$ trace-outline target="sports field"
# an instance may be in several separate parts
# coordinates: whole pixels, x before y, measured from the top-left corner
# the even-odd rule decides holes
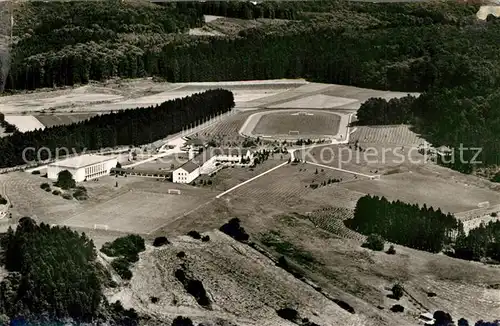
[[[130,191],[103,203],[96,205],[89,209],[73,216],[62,223],[68,226],[86,228],[107,228],[110,230],[143,234],[150,232],[172,220],[200,204],[200,199],[193,196],[183,194],[179,195],[171,194],[155,193],[143,191]]]
[[[239,131],[241,135],[269,139],[317,139],[332,138],[341,135],[345,138],[349,115],[345,114],[338,114],[333,112],[322,110],[284,110],[279,110],[259,111],[250,115]]]
[[[340,120],[340,116],[335,114],[319,112],[298,111],[296,112],[274,112],[262,115],[254,128],[252,133],[255,135],[262,135],[287,136],[296,131],[301,137],[307,137],[321,135],[336,135],[338,132]]]

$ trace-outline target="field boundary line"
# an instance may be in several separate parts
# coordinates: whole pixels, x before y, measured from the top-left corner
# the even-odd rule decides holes
[[[380,175],[369,175],[353,171],[340,168],[333,167],[321,164],[308,161],[305,161],[305,163],[313,165],[330,169],[339,171],[353,174],[369,178],[370,179],[380,178]]]
[[[256,179],[277,169],[289,163],[286,161],[281,164],[270,169],[262,173],[243,182],[231,188],[216,196],[215,198],[220,198],[230,192],[246,184],[251,182]]]

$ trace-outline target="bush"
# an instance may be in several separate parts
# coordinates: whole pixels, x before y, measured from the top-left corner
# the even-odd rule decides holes
[[[51,188],[50,187],[48,188],[43,189],[47,192],[51,192]]]
[[[396,251],[393,245],[391,245],[387,251],[386,253],[392,255],[396,254]]]
[[[384,248],[384,239],[379,235],[375,234],[371,234],[367,239],[365,243],[361,246],[375,251],[382,251]]]
[[[132,277],[132,273],[129,269],[130,265],[130,262],[125,258],[121,257],[116,259],[111,262],[111,265],[120,276],[121,277],[126,280],[130,280]]]
[[[393,312],[404,312],[404,307],[398,304],[397,304],[393,306],[389,309]]]
[[[34,170],[34,172],[33,170],[31,174],[36,175],[40,175],[40,171],[38,170]]]
[[[178,255],[175,255],[179,258],[185,258],[186,256],[185,252],[182,251],[176,254]]]
[[[57,186],[65,190],[73,188],[77,185],[71,173],[67,170],[62,171],[58,173],[58,178],[55,184]]]
[[[0,205],[6,205],[8,203],[6,199],[0,195]]]
[[[62,197],[63,198],[67,200],[71,200],[72,198],[72,196],[68,194],[63,194]]]
[[[233,238],[238,241],[246,241],[249,239],[249,235],[246,232],[243,227],[240,226],[240,221],[238,218],[234,218],[229,221],[229,222],[225,224],[219,229],[220,231],[225,233]]]
[[[42,189],[50,188],[50,185],[47,183],[42,183],[40,186],[41,190]]]
[[[497,212],[493,212],[489,215],[492,217],[497,217],[498,215],[498,213]]]
[[[392,288],[392,298],[398,300],[404,295],[404,291],[403,287],[399,284],[395,284]]]
[[[157,303],[159,300],[159,298],[157,297],[151,296],[150,299],[152,303]]]
[[[355,314],[355,312],[354,308],[347,303],[341,300],[336,299],[332,300],[340,307],[345,310],[352,314]]]
[[[201,234],[198,232],[193,230],[191,231],[190,231],[186,234],[197,240],[200,240],[201,238]]]
[[[165,236],[159,236],[161,237],[156,237],[153,242],[153,246],[158,247],[168,244],[171,244]]]
[[[59,190],[55,190],[51,193],[54,195],[55,195],[59,196],[61,193]]]
[[[286,320],[293,322],[297,321],[300,317],[300,316],[297,310],[294,310],[296,309],[285,307],[287,308],[280,309],[276,311],[279,317],[280,317]]]
[[[78,200],[84,200],[88,199],[88,196],[85,188],[83,187],[79,187],[74,191],[73,196],[74,198]]]
[[[171,326],[194,326],[194,325],[191,319],[187,317],[177,316],[173,321]]]
[[[203,236],[201,240],[204,242],[209,242],[210,241],[210,237],[208,235],[204,235],[206,236]]]
[[[134,262],[138,260],[138,253],[145,250],[145,242],[143,238],[137,235],[130,235],[116,239],[110,243],[108,242],[103,245],[100,251],[111,257],[116,257],[121,256],[131,262]]]

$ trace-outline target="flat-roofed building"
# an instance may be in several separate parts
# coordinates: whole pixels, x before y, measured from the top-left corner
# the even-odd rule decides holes
[[[67,170],[72,174],[73,178],[76,182],[81,182],[98,178],[110,174],[111,169],[116,167],[117,163],[117,158],[114,156],[92,155],[88,154],[70,158],[52,163],[48,165],[47,176],[50,179],[57,180],[58,174],[62,171]]]

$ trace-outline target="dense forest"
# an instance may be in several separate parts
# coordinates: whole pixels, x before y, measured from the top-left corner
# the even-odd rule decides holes
[[[397,201],[392,202],[382,197],[366,195],[358,200],[353,218],[345,222],[349,228],[366,235],[379,235],[391,242],[417,249],[432,252],[444,251],[448,254],[460,259],[481,261],[500,262],[500,221],[491,222],[487,224],[482,224],[478,227],[471,230],[466,234],[463,229],[462,223],[450,214],[444,214],[439,209],[435,210],[431,207],[413,205]]]
[[[413,205],[398,201],[394,202],[390,202],[384,197],[366,195],[358,200],[355,210],[353,219],[346,221],[347,226],[356,231],[366,235],[375,234],[379,234],[385,239],[392,242],[417,249],[432,252],[440,252],[443,248],[443,246],[452,242],[457,234],[463,230],[461,222],[457,220],[450,214],[445,214],[439,209],[435,210],[431,207]]]
[[[13,320],[23,320],[43,322],[47,324],[51,321],[71,319],[77,321],[105,320],[107,316],[114,316],[117,323],[127,320],[132,326],[137,315],[132,311],[126,311],[117,304],[109,306],[103,296],[101,283],[105,275],[102,270],[95,261],[96,253],[93,242],[84,234],[79,234],[66,227],[51,227],[46,224],[37,225],[31,218],[25,217],[20,220],[15,232],[10,228],[7,233],[2,236],[0,243],[4,253],[2,262],[10,273],[0,284],[0,316],[4,315]]]
[[[302,77],[313,81],[344,84],[371,88],[423,93],[408,110],[409,101],[389,104],[382,109],[384,114],[370,123],[398,123],[412,121],[417,131],[434,145],[482,147],[480,161],[487,165],[500,164],[499,107],[500,96],[496,90],[500,85],[500,19],[491,16],[485,21],[477,21],[475,14],[480,6],[455,2],[404,3],[381,4],[350,2],[341,0],[250,3],[246,2],[182,2],[157,5],[109,0],[95,4],[84,2],[32,2],[19,4],[16,10],[15,37],[10,72],[5,81],[9,91],[85,83],[117,76],[129,78],[147,76],[159,76],[171,82],[246,80]],[[201,26],[203,13],[250,19],[264,17],[289,19],[288,23],[244,30],[237,35],[222,37],[199,37],[178,33],[188,28]],[[445,165],[463,172],[473,172],[471,164],[454,163]],[[465,155],[469,160],[476,153],[470,152]],[[397,111],[397,105],[402,105],[402,111]]]
[[[16,132],[12,135],[0,139],[0,167],[10,167],[36,161],[38,159],[44,160],[56,157],[56,148],[66,148],[71,152],[80,152],[84,150],[93,150],[131,144],[138,145],[152,142],[204,121],[209,118],[230,111],[234,105],[234,97],[230,91],[222,90],[210,90],[187,97],[168,101],[156,106],[124,110],[114,113],[95,116],[85,121],[76,124],[55,126],[50,128],[22,133]],[[37,159],[37,152],[42,147],[49,149],[40,152],[41,156]],[[30,147],[35,151],[23,151]]]

